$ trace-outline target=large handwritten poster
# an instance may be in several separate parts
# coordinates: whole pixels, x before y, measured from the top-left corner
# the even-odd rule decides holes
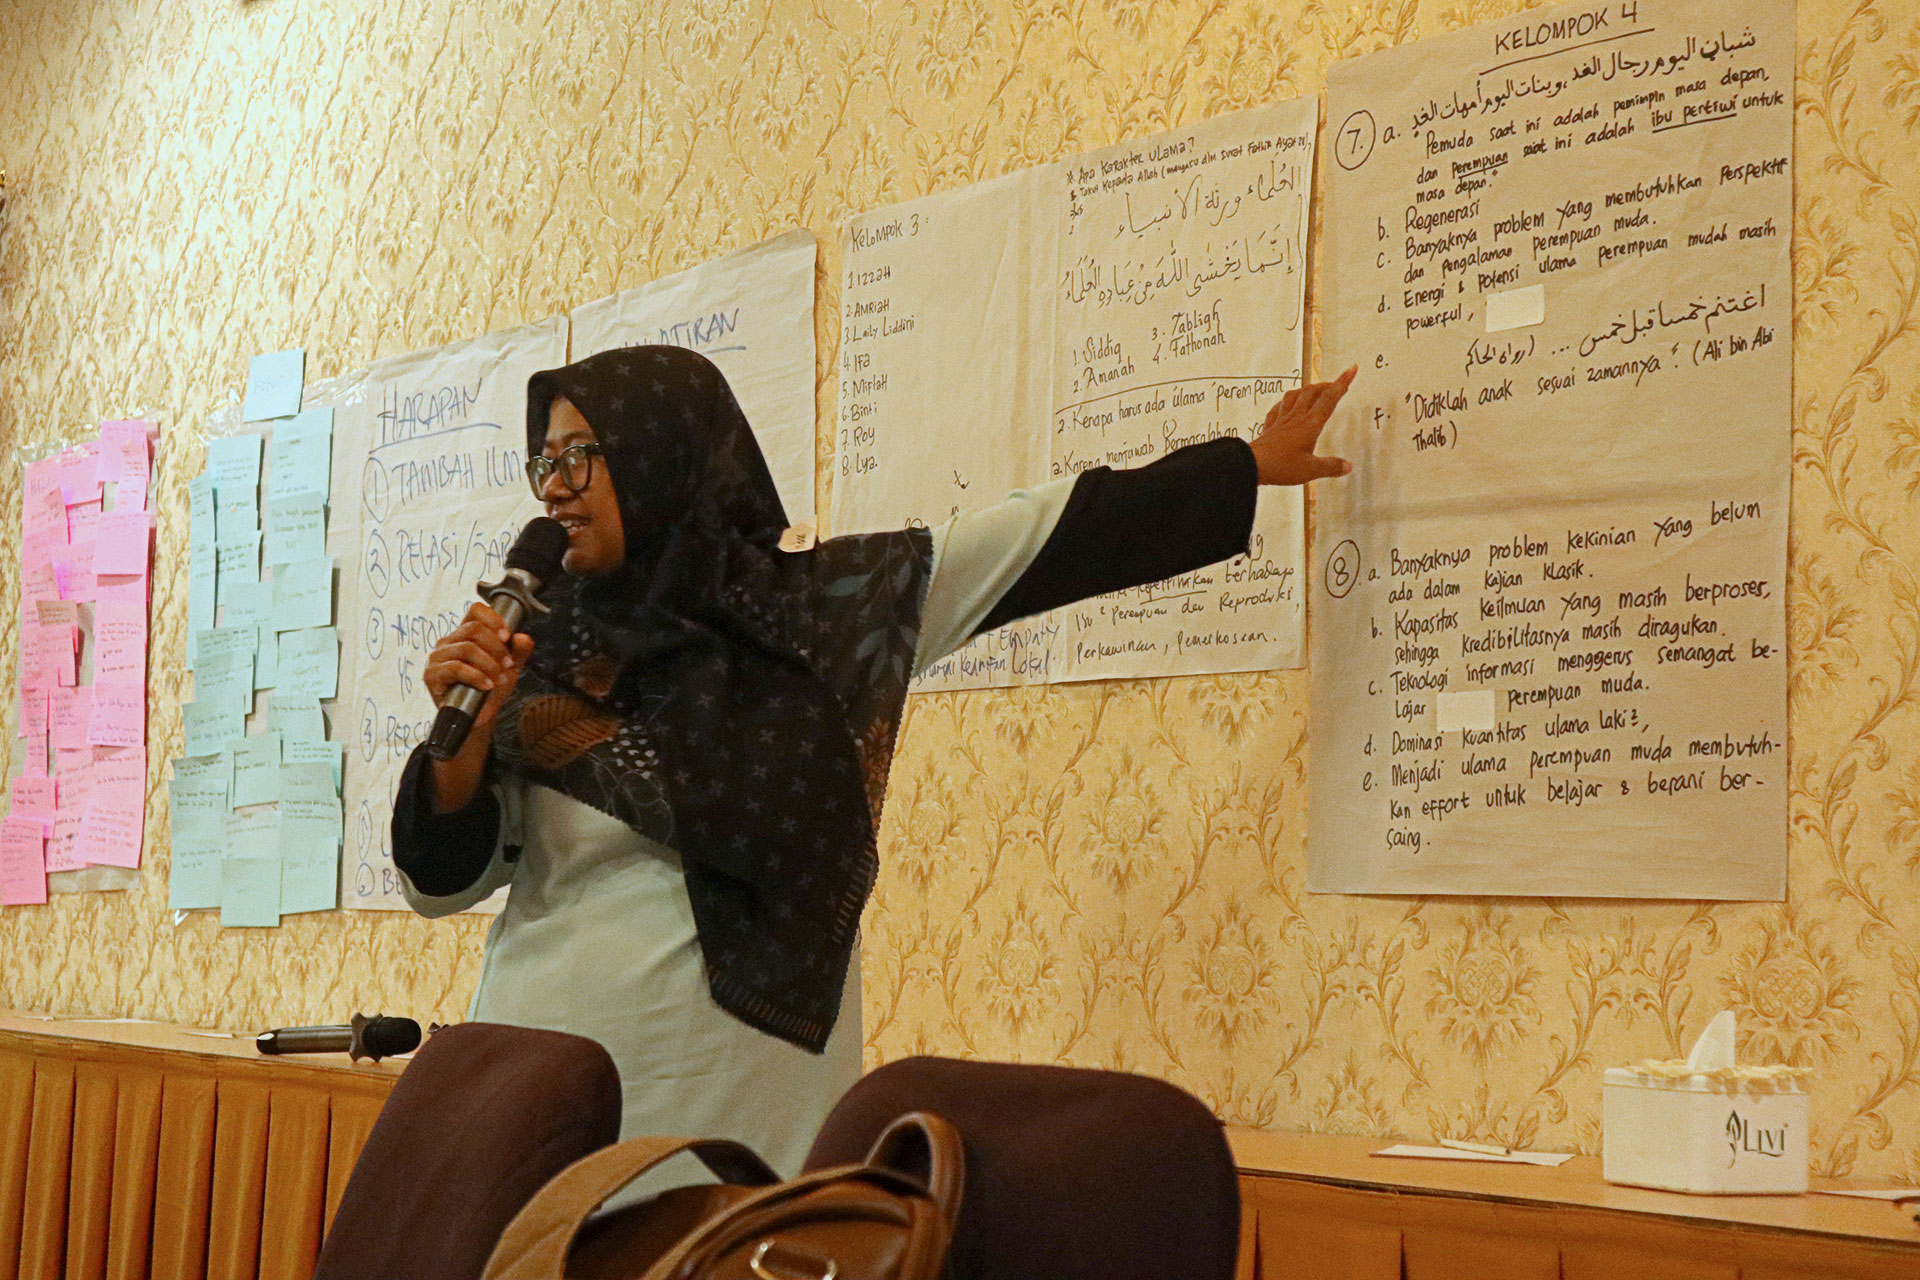
[[[938,521],[999,499],[1011,488],[1073,475],[1094,466],[1139,467],[1179,446],[1229,434],[1252,436],[1268,406],[1301,378],[1306,226],[1316,118],[1315,101],[1304,99],[1228,116],[854,219],[845,227],[840,406],[836,430],[835,531],[845,532]],[[1297,489],[1261,493],[1250,556],[1171,581],[1088,601],[983,637],[930,670],[921,687],[953,688],[1299,666],[1303,640],[1302,499]]]
[[[814,302],[817,243],[811,231],[798,228],[763,243],[579,307],[571,313],[571,358],[576,360],[623,345],[656,344],[686,347],[707,356],[726,376],[759,442],[791,524],[814,521],[816,389]]]
[[[566,363],[566,320],[559,318],[377,363],[365,374],[363,392],[335,410],[336,456],[335,521],[353,528],[356,553],[342,571],[340,727],[349,745],[345,792],[346,834],[340,901],[344,907],[404,909],[390,847],[391,802],[402,769],[413,748],[427,737],[435,711],[419,676],[431,648],[465,614],[479,580],[498,577],[507,551],[525,522],[541,512],[526,481],[526,386],[532,373]]]
[[[1326,227],[1328,367],[1362,366],[1330,447],[1357,459],[1356,477],[1322,489],[1315,546],[1310,888],[1323,891],[1778,899],[1784,888],[1786,815],[1784,573],[1788,513],[1791,298],[1793,6],[1785,1],[1614,0],[1549,8],[1352,61],[1330,75]]]

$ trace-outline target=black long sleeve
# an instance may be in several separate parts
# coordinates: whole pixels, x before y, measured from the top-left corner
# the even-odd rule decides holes
[[[394,800],[391,828],[394,862],[421,894],[441,898],[467,890],[481,878],[490,862],[500,832],[500,807],[490,789],[485,788],[465,807],[452,813],[438,814],[433,808],[431,762],[423,745],[414,749],[403,771]]]
[[[1233,436],[1179,448],[1145,467],[1119,471],[1100,466],[1081,473],[1052,531],[1029,567],[983,619],[975,634],[1082,599],[1162,580],[1247,552],[1258,492],[1258,466],[1249,444]]]

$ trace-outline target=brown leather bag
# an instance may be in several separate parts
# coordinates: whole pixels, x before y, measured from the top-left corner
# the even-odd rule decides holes
[[[960,1135],[950,1124],[929,1112],[903,1115],[880,1134],[864,1163],[823,1169],[784,1183],[748,1148],[732,1141],[648,1138],[630,1140],[591,1154],[563,1170],[528,1202],[506,1228],[486,1267],[483,1280],[937,1280],[942,1274],[962,1191],[964,1156]],[[722,1182],[672,1190],[639,1205],[587,1222],[603,1201],[658,1164],[685,1150],[697,1156]]]

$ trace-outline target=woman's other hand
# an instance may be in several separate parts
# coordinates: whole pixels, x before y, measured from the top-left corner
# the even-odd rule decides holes
[[[1314,451],[1320,434],[1357,374],[1357,365],[1330,382],[1305,384],[1287,393],[1267,414],[1260,432],[1251,443],[1258,465],[1260,485],[1301,485],[1317,479],[1344,476],[1352,471],[1351,463],[1342,458],[1317,455]]]

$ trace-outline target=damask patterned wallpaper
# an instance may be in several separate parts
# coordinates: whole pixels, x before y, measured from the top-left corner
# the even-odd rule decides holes
[[[1746,1054],[1816,1067],[1816,1169],[1920,1179],[1920,340],[1920,7],[1907,0],[1801,0],[1798,84],[1794,533],[1791,568],[1791,889],[1786,905],[1313,897],[1303,892],[1306,680],[1300,672],[915,698],[884,831],[885,878],[866,921],[866,1035],[870,1062],[922,1051],[1128,1067],[1177,1080],[1237,1124],[1470,1137],[1597,1150],[1600,1070],[1681,1049],[1718,1008],[1739,1010]],[[146,410],[166,418],[154,624],[152,830],[166,831],[165,758],[181,741],[187,477],[201,460],[192,425],[241,382],[249,353],[304,345],[314,375],[544,316],[802,223],[823,236],[819,358],[835,359],[836,225],[846,214],[1278,97],[1319,90],[1332,61],[1518,8],[1506,0],[605,0],[589,5],[424,0],[10,0],[0,8],[0,163],[12,173],[0,226],[0,444],[70,439],[100,418]],[[351,913],[296,917],[276,931],[219,930],[202,914],[176,925],[165,909],[163,837],[140,889],[0,912],[0,1005],[240,1027],[337,1020],[356,1007],[456,1019],[475,982],[484,922]],[[0,468],[0,518],[17,530],[19,472]],[[17,636],[2,628],[0,655],[10,725]],[[0,569],[0,617],[18,607],[17,560]]]

